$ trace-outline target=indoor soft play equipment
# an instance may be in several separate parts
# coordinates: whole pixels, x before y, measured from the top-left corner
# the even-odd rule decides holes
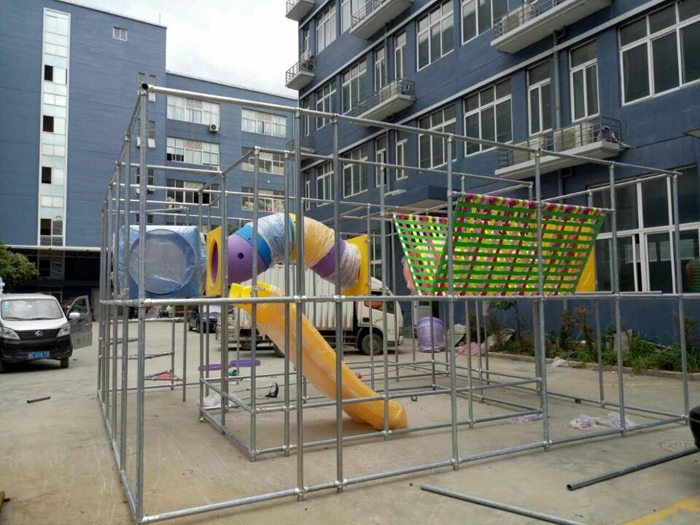
[[[537,205],[532,201],[468,193],[459,197],[454,208],[453,251],[447,254],[447,219],[439,217],[405,214],[394,214],[394,222],[406,257],[413,287],[422,295],[445,295],[448,291],[448,256],[453,260],[453,287],[455,295],[490,295],[497,296],[536,295],[538,291],[538,260]],[[594,279],[594,266],[590,256],[604,218],[603,210],[597,208],[542,202],[542,246],[544,295],[557,295],[591,290]]]
[[[294,260],[296,256],[296,215],[277,213],[262,218],[258,221],[257,242],[257,273],[262,273],[272,266],[284,262],[284,227],[289,228],[290,260]],[[335,272],[335,234],[332,229],[310,218],[304,217],[304,266],[311,269],[321,277],[330,282],[334,282]],[[340,276],[342,295],[359,295],[369,293],[369,271],[366,263],[368,255],[366,236],[359,236],[348,240],[340,239]],[[228,254],[228,282],[241,283],[254,278],[253,274],[253,224],[247,223],[228,238],[227,246]],[[221,231],[219,227],[207,236],[207,295],[220,295],[221,286],[219,269],[221,268]]]
[[[251,287],[239,284],[257,277],[253,272],[253,257],[257,256],[257,274],[262,273],[270,267],[284,261],[284,244],[285,227],[289,230],[290,260],[296,258],[297,236],[296,215],[279,213],[266,216],[258,221],[258,231],[254,232],[252,222],[245,225],[227,238],[228,264],[228,283],[232,283],[229,295],[233,297],[251,297]],[[304,374],[327,398],[336,399],[336,353],[308,319],[302,314],[302,348],[304,364]],[[331,282],[335,280],[335,231],[310,218],[304,218],[303,266],[311,269],[321,277]],[[340,239],[340,281],[343,295],[369,295],[369,278],[367,236],[360,236],[349,240]],[[261,334],[268,337],[281,349],[285,349],[285,305],[281,303],[258,303],[256,309],[257,328]],[[221,289],[221,229],[215,229],[207,237],[207,270],[206,287],[208,295],[218,295]],[[384,401],[368,401],[360,403],[345,404],[342,409],[356,422],[367,424],[378,430],[384,430]],[[353,399],[379,396],[356,376],[344,363],[342,369],[342,399]],[[400,429],[408,426],[405,410],[399,402],[389,401],[388,429]],[[266,283],[258,282],[257,296],[282,296],[281,290]],[[290,361],[296,364],[296,323],[290,322],[289,340]],[[234,305],[251,314],[251,304],[238,303]],[[290,318],[296,319],[296,305],[289,304]],[[253,253],[253,234],[257,234],[257,254]]]
[[[204,244],[198,228],[193,226],[168,226],[152,225],[147,227],[145,240],[147,256],[145,278],[146,298],[187,298],[201,295],[205,282],[207,263]],[[128,283],[130,299],[138,298],[139,249],[140,243],[138,225],[130,226],[128,239],[129,253]],[[119,238],[119,246],[120,254],[118,272],[122,282],[125,270],[125,247],[126,237],[122,227]]]

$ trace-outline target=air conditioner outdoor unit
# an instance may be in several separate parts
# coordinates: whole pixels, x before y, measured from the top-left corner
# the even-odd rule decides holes
[[[311,51],[307,50],[308,51],[303,52],[300,57],[300,62],[304,63],[309,62],[313,59],[313,55]]]
[[[504,35],[522,25],[536,16],[536,9],[534,1],[533,3],[526,3],[514,10],[508,13],[501,18],[501,34]]]
[[[531,148],[544,147],[545,143],[545,136],[535,136],[526,141],[519,143],[515,144],[516,146],[529,147]],[[513,150],[513,165],[528,162],[534,158],[533,154],[529,152],[517,150]]]
[[[590,122],[585,121],[560,130],[554,133],[554,147],[555,151],[564,151],[572,149],[595,142],[594,124]]]
[[[217,124],[210,124],[209,127],[209,131],[213,133],[217,133],[219,130],[219,128]]]

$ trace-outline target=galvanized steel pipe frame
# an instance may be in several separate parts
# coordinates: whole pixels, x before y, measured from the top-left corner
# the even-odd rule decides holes
[[[461,463],[544,447],[545,449],[554,444],[588,439],[602,433],[550,441],[548,433],[548,417],[546,381],[546,367],[542,365],[544,361],[543,343],[544,335],[544,301],[558,298],[544,297],[542,287],[542,255],[540,249],[538,254],[539,278],[539,294],[525,299],[535,302],[537,306],[538,338],[540,371],[538,377],[534,378],[542,386],[541,391],[542,406],[540,410],[543,414],[545,439],[542,441],[465,457],[459,457],[456,442],[457,436],[456,427],[461,424],[473,425],[475,421],[471,414],[468,420],[458,421],[454,403],[455,396],[460,393],[456,387],[457,367],[454,357],[454,345],[451,344],[451,354],[449,358],[450,392],[452,403],[451,417],[452,437],[452,458],[444,461],[347,479],[342,479],[342,446],[341,431],[336,430],[336,439],[340,445],[338,449],[336,479],[332,482],[309,486],[304,486],[304,476],[303,449],[306,444],[303,440],[304,379],[301,346],[301,309],[297,307],[297,353],[299,357],[296,371],[297,399],[302,400],[297,411],[297,443],[304,446],[285,445],[285,453],[289,452],[290,448],[297,448],[297,487],[284,491],[173,512],[150,516],[144,515],[143,502],[144,487],[143,476],[145,456],[144,449],[144,386],[145,373],[144,369],[145,357],[145,309],[152,305],[163,304],[200,304],[206,307],[212,304],[235,304],[240,301],[255,304],[266,302],[281,302],[287,305],[294,303],[299,305],[309,302],[321,302],[320,298],[300,296],[299,291],[303,289],[303,245],[297,251],[296,278],[296,296],[269,301],[257,297],[244,301],[226,299],[225,278],[222,282],[222,300],[145,300],[144,282],[145,268],[145,246],[146,220],[140,220],[139,228],[140,250],[139,299],[134,301],[125,300],[118,290],[119,284],[115,282],[115,288],[111,289],[108,274],[110,270],[113,256],[119,257],[113,248],[114,238],[103,235],[103,241],[106,249],[103,257],[101,282],[103,290],[100,308],[101,313],[100,328],[100,361],[98,383],[105,422],[117,463],[120,467],[120,477],[124,485],[136,523],[146,523],[232,507],[294,495],[302,500],[305,493],[332,488],[339,490],[344,486],[423,470],[448,466],[455,468]],[[109,309],[118,306],[126,307],[133,306],[139,309],[138,330],[137,417],[136,476],[136,492],[132,493],[129,479],[121,464],[122,453],[116,446],[115,437],[112,430],[115,418],[110,416],[110,400],[109,373],[110,351],[109,330],[111,321]],[[141,135],[147,136],[147,92],[183,95],[197,99],[223,103],[236,104],[294,113],[294,128],[295,138],[300,136],[300,121],[302,115],[320,116],[332,119],[337,134],[337,123],[341,120],[357,124],[364,124],[412,133],[422,132],[447,140],[448,145],[457,140],[468,142],[475,142],[488,146],[495,146],[536,153],[535,189],[537,194],[538,216],[538,246],[542,245],[541,216],[541,188],[539,160],[543,150],[472,139],[468,139],[450,134],[373,121],[340,115],[334,115],[298,108],[291,109],[283,106],[199,94],[143,85],[138,102],[129,125],[129,134],[138,115]],[[615,167],[647,170],[652,172],[672,175],[675,179],[677,172],[588,158],[556,152],[546,153],[562,158],[570,158],[610,167],[610,190],[614,199],[614,173]],[[307,199],[303,198],[303,179],[301,175],[301,159],[302,155],[299,140],[295,141],[294,162],[296,181],[295,207],[299,218],[303,219],[304,208],[303,204]],[[674,294],[665,294],[678,298],[679,314],[683,313],[683,299],[696,299],[682,294],[682,287],[679,283],[681,278],[679,271],[680,266],[678,245],[679,241],[679,230],[677,212],[674,217],[676,229],[674,239],[677,278],[675,285]],[[222,207],[221,221],[222,230],[226,235],[228,216],[227,207],[226,172],[212,172],[214,176],[207,185],[218,178],[222,179],[220,202]],[[346,298],[335,296],[333,300],[339,308],[343,302],[371,299],[388,302],[425,300],[427,298],[374,296],[369,294],[365,297]],[[116,230],[119,226],[120,200],[119,195],[115,200],[116,211],[115,218],[116,227],[110,223],[112,210],[111,205],[112,198],[108,193],[104,216],[107,234]],[[461,299],[454,296],[451,285],[449,296],[429,299],[429,301],[448,302],[448,338],[452,344],[454,322],[452,313],[455,301]],[[228,330],[222,330],[222,345],[226,350],[222,352],[222,364],[221,385],[223,394],[228,392],[228,379],[225,373],[227,365],[227,351]],[[147,177],[141,177],[140,186],[139,204],[140,218],[146,217],[147,211]],[[620,429],[623,436],[626,431],[662,425],[678,421],[687,421],[687,408],[684,415],[668,421],[660,421],[634,427],[630,429]],[[385,385],[383,397],[386,406],[391,396],[388,386],[388,362],[386,352],[386,341],[384,347],[384,355]],[[612,294],[592,294],[587,297],[610,298],[618,304],[624,296],[617,287]],[[334,199],[334,224],[339,224],[340,213],[339,184],[337,184]],[[141,148],[139,168],[141,173],[147,173],[148,163],[148,148]],[[684,367],[684,404],[687,404],[687,368],[684,344],[681,342]],[[386,216],[386,205],[384,201],[384,184],[380,184],[380,217]],[[448,177],[448,200],[451,204],[452,163],[448,161],[448,169],[445,173]],[[333,160],[335,168],[347,160],[339,157],[336,138],[335,142]],[[225,421],[226,403],[221,402],[222,431],[226,432]],[[384,261],[386,261],[386,248],[384,236],[382,236],[381,247]],[[303,244],[303,220],[300,220],[298,236]],[[223,265],[227,264],[226,249],[226,241],[222,247]],[[119,163],[126,151],[130,149],[127,143],[119,154]],[[616,330],[620,324],[619,308],[616,308]],[[117,187],[122,186],[120,172],[116,171]],[[613,255],[616,251],[616,230],[614,229]],[[339,183],[340,169],[335,169],[335,180]],[[124,206],[126,211],[130,199],[128,190]],[[677,185],[674,183],[674,203],[677,202]],[[222,317],[224,323],[229,312],[225,307]],[[473,388],[471,384],[467,389],[471,401]],[[624,413],[624,399],[621,399],[621,417]],[[380,167],[383,173],[388,165],[383,162]],[[254,204],[258,199],[258,192],[254,189]],[[343,401],[336,402],[337,410],[342,407]],[[451,216],[452,206],[448,205],[447,215]],[[384,225],[387,220],[381,220],[382,230],[385,235]],[[129,213],[125,213],[125,224],[128,224]],[[488,298],[473,298],[477,303]],[[384,309],[384,327],[386,328],[386,309]],[[128,337],[123,336],[124,346],[128,343]],[[620,389],[623,394],[622,376],[620,377]],[[255,151],[258,157],[262,149],[258,147]],[[382,273],[386,279],[386,270],[383,264]],[[452,221],[448,221],[449,225],[448,230],[452,231]],[[286,400],[287,414],[289,410],[288,396]],[[451,147],[448,147],[448,156],[451,157]],[[116,390],[116,383],[112,382],[112,389]],[[206,418],[210,415],[205,412],[201,416]],[[336,426],[341,423],[336,416]],[[131,167],[128,158],[125,165]],[[224,265],[222,272],[226,276],[226,270]],[[359,439],[349,435],[348,439]],[[619,283],[618,275],[613,278]],[[470,365],[469,380],[472,376]],[[416,430],[406,428],[406,432]],[[450,245],[452,236],[448,235]],[[252,449],[252,454],[259,452]],[[401,166],[402,170],[410,168]],[[371,206],[367,204],[368,213]],[[369,212],[366,218],[369,222]],[[127,182],[126,187],[132,186]],[[606,434],[618,433],[614,431]],[[355,164],[364,164],[362,161]],[[339,358],[338,363],[343,363]],[[485,178],[478,176],[474,178]]]

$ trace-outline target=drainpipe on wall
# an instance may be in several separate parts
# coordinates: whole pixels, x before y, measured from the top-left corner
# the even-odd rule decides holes
[[[561,31],[555,31],[553,34],[553,45],[554,51],[553,55],[554,59],[554,86],[555,108],[555,130],[561,129],[561,101],[560,78],[559,80],[560,71],[559,52],[557,48],[559,43],[559,39],[561,35]]]

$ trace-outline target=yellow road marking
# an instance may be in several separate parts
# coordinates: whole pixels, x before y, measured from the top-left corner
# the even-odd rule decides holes
[[[680,501],[667,508],[657,511],[642,517],[625,523],[624,525],[647,525],[659,522],[676,514],[681,511],[689,511],[695,513],[700,513],[700,496],[695,497]]]

